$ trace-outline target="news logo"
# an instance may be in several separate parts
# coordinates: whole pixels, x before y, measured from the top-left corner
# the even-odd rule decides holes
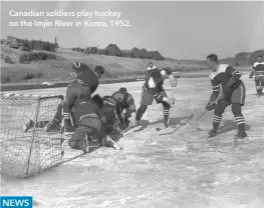
[[[0,196],[1,205],[0,206],[2,208],[33,208],[33,198],[30,196]]]

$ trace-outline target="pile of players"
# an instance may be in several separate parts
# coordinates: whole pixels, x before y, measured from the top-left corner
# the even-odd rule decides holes
[[[124,86],[111,95],[101,97],[99,94],[93,95],[99,84],[99,80],[106,70],[101,66],[96,66],[93,71],[86,64],[79,62],[74,62],[72,66],[74,71],[74,80],[68,85],[64,102],[58,105],[56,113],[54,117],[51,121],[38,121],[34,124],[34,120],[30,120],[22,126],[25,133],[32,127],[43,128],[47,132],[62,127],[64,132],[73,132],[68,142],[69,146],[73,149],[82,150],[89,153],[89,143],[95,140],[100,144],[106,146],[111,146],[116,148],[116,144],[112,138],[121,135],[123,130],[135,127],[147,109],[147,105],[151,105],[154,99],[163,105],[164,113],[164,124],[167,128],[169,124],[169,109],[175,101],[167,96],[163,88],[164,77],[168,76],[176,87],[176,82],[170,68],[166,67],[159,69],[154,66],[147,71],[144,84],[142,88],[142,97],[139,109],[136,111],[135,103],[132,96]]]

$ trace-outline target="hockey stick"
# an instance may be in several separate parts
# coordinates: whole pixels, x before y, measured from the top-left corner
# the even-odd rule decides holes
[[[223,94],[222,89],[218,97],[211,105],[217,104],[220,99],[221,99]],[[201,114],[195,121],[196,122],[197,122],[209,111],[207,110],[206,110],[202,113]],[[204,131],[204,130],[198,127],[195,128],[200,131]]]
[[[125,133],[134,127],[130,126],[129,126],[121,132],[121,134]]]
[[[195,120],[196,122],[200,120],[208,111],[206,109],[204,112],[200,114],[200,116]]]
[[[181,128],[182,127],[188,124],[191,119],[193,118],[193,114],[191,114],[190,118],[184,123],[179,126],[180,127],[174,126],[172,127],[175,128],[173,131],[167,133],[159,134],[160,135],[166,135],[171,134],[175,132]]]
[[[103,143],[103,146],[106,146],[108,144],[112,147],[116,149],[117,150],[122,150],[123,148],[121,146],[108,136],[106,136]]]

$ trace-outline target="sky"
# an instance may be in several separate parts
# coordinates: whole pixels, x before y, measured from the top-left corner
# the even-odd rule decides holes
[[[178,59],[198,59],[203,60],[209,53],[215,53],[221,58],[230,57],[239,52],[248,52],[260,49],[264,49],[264,2],[259,1],[233,1],[229,2],[225,1],[205,1],[201,2],[197,1],[191,1],[181,2],[177,1],[171,2],[151,1],[141,2],[137,1],[131,2],[122,2],[118,1],[112,2],[89,2],[85,1],[73,2],[50,1],[44,2],[18,2],[2,2],[1,21],[1,38],[5,38],[8,34],[19,38],[23,38],[49,41],[53,42],[56,35],[60,47],[78,47],[99,46],[99,48],[105,48],[109,43],[117,44],[120,49],[144,48],[148,50],[158,50],[163,56]],[[19,22],[23,20],[29,22],[34,20],[41,21],[47,20],[54,23],[55,20],[70,21],[80,21],[89,20],[93,22],[104,21],[110,25],[110,20],[128,20],[131,26],[129,27],[87,27],[82,26],[78,27],[74,26],[70,27],[33,27],[9,26],[10,22]],[[95,12],[93,11],[105,12],[109,10],[112,12],[122,12],[120,18],[114,17],[82,17],[78,18],[74,17],[18,17],[10,16],[10,10],[14,10],[18,12],[28,12],[32,10],[39,12],[50,12],[62,10],[66,12],[79,12],[83,10],[87,12]]]

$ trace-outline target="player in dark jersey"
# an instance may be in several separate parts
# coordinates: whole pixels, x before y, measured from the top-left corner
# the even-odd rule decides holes
[[[96,66],[94,70],[91,70],[86,64],[79,62],[75,62],[72,67],[76,70],[80,70],[80,73],[79,73],[74,81],[68,85],[65,98],[63,109],[64,124],[66,128],[70,126],[74,126],[74,124],[75,120],[71,121],[71,115],[73,106],[76,106],[80,99],[85,100],[89,100],[97,88],[99,84],[99,79],[104,73],[104,68],[101,66]]]
[[[258,94],[258,95],[262,94],[262,93],[264,86],[264,64],[263,57],[259,55],[257,58],[257,63],[256,61],[253,65],[253,69],[249,76],[250,78],[254,78],[252,77],[255,76],[255,82],[256,90]]]
[[[121,147],[109,136],[117,132],[114,132],[115,128],[115,121],[114,117],[115,109],[115,104],[113,99],[109,97],[105,97],[102,99],[99,95],[95,95],[93,98],[87,101],[82,99],[77,106],[76,111],[76,118],[77,122],[76,129],[70,140],[68,144],[71,148],[76,149],[82,150],[85,152],[89,152],[89,142],[96,142],[98,146],[102,145],[108,147],[112,147],[116,149],[121,149]]]
[[[44,132],[48,132],[55,129],[61,128],[61,124],[63,117],[63,109],[64,101],[57,106],[57,108],[56,113],[52,119],[53,120],[38,121],[36,122],[35,127],[38,128],[44,128]],[[74,62],[72,65],[73,73],[72,71],[71,76],[73,77],[74,81],[80,73],[85,70],[91,70],[86,64],[82,64],[79,62]],[[31,127],[32,129],[34,125],[34,121],[31,119],[30,119],[23,125],[22,130],[22,131],[27,132]],[[73,115],[74,109],[72,109],[70,119],[71,119],[71,123],[74,124],[74,113]]]
[[[103,132],[106,134],[119,134],[121,131],[119,127],[119,119],[117,115],[117,105],[118,105],[115,99],[111,96],[104,96],[103,99],[103,106],[101,109],[101,114],[104,115],[106,121],[103,127]]]
[[[212,94],[210,100],[205,108],[209,111],[214,109],[213,124],[213,129],[208,133],[209,137],[213,137],[213,136],[217,135],[218,129],[222,120],[222,114],[224,113],[225,109],[228,105],[232,105],[232,111],[235,118],[238,126],[238,130],[236,136],[236,138],[244,139],[247,135],[245,129],[245,121],[244,117],[242,113],[242,107],[244,104],[246,95],[246,91],[244,83],[240,79],[241,73],[236,70],[228,65],[218,63],[218,58],[216,54],[211,54],[207,56],[207,60],[210,66],[213,70],[209,77],[210,77],[212,86]]]
[[[142,90],[140,106],[136,113],[136,123],[141,119],[146,110],[148,105],[152,105],[154,99],[155,99],[157,103],[161,103],[163,105],[164,119],[164,126],[168,128],[169,122],[169,115],[171,106],[174,102],[174,99],[168,97],[164,89],[163,88],[163,84],[165,76],[169,76],[172,81],[174,82],[174,86],[176,87],[177,83],[174,77],[170,68],[165,66],[162,70],[158,69],[159,68],[149,70],[149,72],[146,77],[146,79],[143,85]]]
[[[125,87],[121,87],[117,92],[113,93],[111,97],[115,100],[116,104],[116,113],[119,119],[121,125],[123,130],[124,129],[128,127],[128,126],[133,127],[137,124],[135,124],[136,118],[135,120],[136,114],[136,107],[133,96],[129,93],[128,93],[126,88]]]
[[[86,153],[89,152],[89,141],[93,139],[97,139],[99,143],[100,141],[101,135],[100,133],[102,129],[102,123],[104,123],[104,117],[100,114],[100,110],[103,104],[102,98],[98,95],[96,95],[91,99],[87,100],[87,99],[80,100],[76,107],[75,117],[76,119],[76,128],[73,134],[68,142],[68,145],[73,149],[82,150]]]

